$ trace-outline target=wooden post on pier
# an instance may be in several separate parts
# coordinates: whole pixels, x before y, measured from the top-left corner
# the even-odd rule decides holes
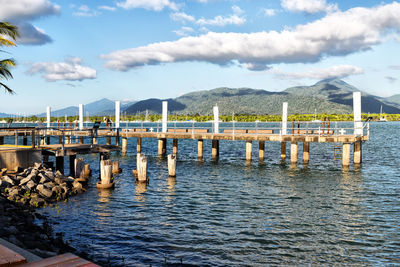
[[[111,160],[102,160],[100,163],[100,172],[101,184],[106,185],[111,184],[112,180],[112,171]]]
[[[265,141],[259,141],[259,161],[263,161],[265,157]]]
[[[137,137],[137,144],[136,149],[137,147],[137,153],[139,153],[140,155],[141,151],[141,145],[142,141],[141,143],[142,139],[139,137]]]
[[[219,157],[219,140],[212,140],[212,158],[215,159]]]
[[[4,136],[0,136],[0,145],[3,145],[4,143]]]
[[[146,182],[147,180],[147,159],[145,155],[143,154],[139,154],[139,158],[137,161],[138,166],[137,164],[138,181],[141,182]]]
[[[35,130],[32,130],[31,134],[32,148],[35,148]]]
[[[70,174],[70,176],[75,177],[75,163],[76,155],[70,155],[69,158]]]
[[[246,161],[251,161],[252,159],[252,141],[250,140],[246,140]]]
[[[60,171],[63,175],[64,173],[64,156],[56,156],[56,171]]]
[[[111,137],[106,137],[106,145],[111,145]]]
[[[59,136],[58,137],[58,143],[61,144],[62,144],[63,138],[61,135]]]
[[[98,144],[97,138],[95,137],[92,138],[92,143],[94,144]]]
[[[291,159],[290,157],[291,163],[297,163],[297,161],[298,147],[297,142],[291,142]]]
[[[309,149],[310,143],[308,142],[303,142],[303,164],[308,164],[309,162]]]
[[[119,166],[119,161],[113,161],[112,164],[112,172],[113,174],[117,174],[122,172],[122,170]]]
[[[71,142],[71,136],[67,135],[65,135],[65,144],[70,144]]]
[[[45,140],[45,144],[48,145],[50,145],[51,144],[50,139],[51,141],[50,136],[47,136]]]
[[[343,143],[342,152],[342,166],[344,167],[348,167],[350,163],[350,145],[351,147],[350,143]]]
[[[79,144],[84,144],[84,137],[83,136],[79,136]]]
[[[43,145],[45,145],[45,138],[44,137],[40,137],[40,143],[41,147]]]
[[[122,140],[122,153],[125,154],[127,153],[127,147],[128,139],[127,137],[123,137]]]
[[[75,163],[74,169],[75,167],[74,173],[75,171],[75,178],[84,178],[84,162],[82,158],[75,158],[75,162],[74,165]]]
[[[175,177],[176,175],[176,162],[177,160],[175,155],[170,154],[169,156],[168,154],[168,172],[170,177]]]
[[[23,138],[23,145],[26,146],[27,146],[27,142],[28,144],[27,139],[28,139],[26,135],[24,135]]]
[[[285,160],[286,158],[286,142],[281,142],[281,160]]]
[[[201,160],[203,159],[203,139],[199,139],[198,142],[197,150],[198,154],[198,159]]]
[[[159,157],[161,155],[165,155],[166,153],[166,140],[165,138],[161,138],[159,139],[158,140],[158,153]]]
[[[354,164],[361,164],[362,162],[362,145],[361,141],[358,141],[353,144],[354,148],[354,152],[353,156]]]
[[[173,139],[173,155],[177,155],[178,153],[178,139]]]
[[[90,164],[89,166],[89,164],[85,164],[84,167],[84,178],[89,178],[91,174]]]

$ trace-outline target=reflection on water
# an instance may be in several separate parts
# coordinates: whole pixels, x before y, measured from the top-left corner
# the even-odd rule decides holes
[[[398,265],[400,257],[400,236],[399,217],[400,211],[399,186],[400,147],[395,145],[400,124],[373,124],[370,141],[363,145],[363,165],[342,169],[339,161],[333,161],[331,145],[313,144],[310,149],[310,163],[304,166],[299,159],[298,165],[290,164],[290,158],[281,164],[279,143],[268,143],[268,152],[263,163],[258,163],[256,150],[252,162],[245,162],[245,150],[241,142],[221,141],[219,162],[211,160],[211,142],[204,142],[204,162],[197,161],[197,140],[179,140],[178,178],[168,177],[167,160],[157,156],[157,140],[142,139],[142,150],[148,157],[149,183],[135,183],[131,173],[136,164],[136,139],[129,139],[127,156],[111,155],[112,159],[119,157],[120,165],[124,172],[118,176],[116,187],[113,191],[97,191],[94,179],[90,181],[88,192],[73,198],[63,207],[63,211],[57,217],[56,210],[50,208],[42,209],[59,223],[54,225],[55,231],[66,231],[66,239],[80,251],[86,251],[96,259],[107,261],[109,252],[112,266],[161,266],[166,262],[180,266],[180,258],[184,264],[198,266],[334,265]],[[87,155],[84,159],[93,166],[93,177],[98,177],[98,158]],[[75,238],[81,229],[85,229],[80,238]],[[167,153],[173,150],[168,142]]]

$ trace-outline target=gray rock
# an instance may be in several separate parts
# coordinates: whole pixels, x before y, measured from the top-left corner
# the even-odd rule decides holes
[[[44,184],[45,187],[51,190],[52,188],[56,186],[57,185],[53,182],[48,182]]]
[[[45,175],[51,180],[54,180],[55,177],[52,171],[45,171]]]
[[[44,187],[44,185],[40,184],[38,185],[37,185],[36,189],[39,193],[41,195],[44,197],[49,198],[51,198],[53,193],[52,191]]]
[[[13,198],[17,196],[19,194],[19,190],[16,188],[10,188],[8,191],[8,195],[9,197],[13,197]]]
[[[56,186],[52,188],[52,190],[55,194],[59,196],[63,193],[63,189],[59,186]]]
[[[34,188],[36,187],[36,183],[31,180],[25,185],[29,188],[29,190],[35,189]]]
[[[62,178],[64,176],[58,169],[56,173],[55,172],[55,177],[60,178]]]
[[[44,167],[43,166],[41,163],[35,162],[34,165],[35,170],[36,169],[40,169]]]
[[[0,178],[2,179],[1,180],[6,182],[12,185],[15,185],[15,181],[11,178],[8,176],[4,176]]]
[[[74,181],[73,184],[73,188],[76,189],[82,189],[82,184],[80,182],[76,181]]]
[[[38,176],[40,178],[39,183],[43,184],[50,181],[50,179],[43,173],[39,173]]]
[[[44,199],[38,196],[32,196],[30,202],[31,205],[34,206],[41,207],[46,203]]]
[[[29,177],[24,178],[20,181],[20,185],[24,185],[25,184],[32,180],[32,177],[28,176]]]

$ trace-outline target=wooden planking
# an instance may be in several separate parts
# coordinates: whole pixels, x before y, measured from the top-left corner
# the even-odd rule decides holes
[[[14,251],[13,251],[6,247],[2,245],[0,245],[0,267],[5,267],[21,265],[21,264],[26,263],[26,259],[22,256]]]
[[[71,253],[66,253],[64,254],[44,259],[40,261],[30,263],[22,265],[24,267],[78,267],[98,267],[98,265],[97,265],[79,257]]]

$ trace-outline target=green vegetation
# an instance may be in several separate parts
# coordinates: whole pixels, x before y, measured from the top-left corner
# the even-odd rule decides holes
[[[296,114],[288,115],[288,121],[311,121],[315,119],[323,121],[323,119],[331,121],[353,121],[353,114],[326,114],[326,113],[314,115],[315,114]],[[281,121],[281,115],[271,115],[267,114],[263,115],[243,114],[236,114],[234,115],[220,115],[220,120],[224,122],[230,122],[233,120],[237,122],[253,122],[257,121],[264,122],[268,122]],[[214,119],[212,115],[198,115],[200,114],[183,115],[173,114],[168,117],[169,121],[178,121],[182,122],[189,121],[204,122],[211,121]],[[155,122],[163,120],[161,114],[148,114],[147,119],[145,115],[130,115],[121,117],[121,121],[146,121]],[[400,121],[400,114],[382,114],[389,121]],[[34,122],[39,121],[43,122],[47,119],[44,117],[39,117],[33,116],[31,117],[24,118],[25,122]],[[373,121],[379,120],[380,114],[370,114],[362,113],[362,119],[365,120],[369,117],[371,117]],[[103,116],[93,116],[89,118],[85,117],[85,121],[99,121],[103,122]],[[59,126],[63,127],[65,123],[65,118],[60,119],[53,117],[51,119],[52,123],[59,122]],[[69,128],[71,124],[75,125],[74,121],[78,121],[78,116],[67,117]],[[115,121],[115,117],[108,117],[113,121]],[[2,120],[8,118],[0,118]]]
[[[0,22],[0,46],[17,46],[14,42],[19,35],[17,27],[8,23],[9,22]],[[10,67],[14,67],[16,64],[13,58],[6,58],[8,59],[4,59],[0,60],[0,81],[4,79],[7,80],[13,77],[10,70]],[[12,94],[15,92],[5,84],[1,82],[0,83],[0,87],[3,87],[8,93]],[[5,52],[1,50],[0,50],[1,52]]]

